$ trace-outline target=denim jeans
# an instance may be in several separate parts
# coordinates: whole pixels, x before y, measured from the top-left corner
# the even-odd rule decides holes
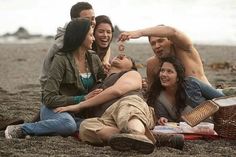
[[[44,135],[55,135],[68,136],[79,130],[80,123],[81,123],[83,119],[74,117],[73,115],[67,112],[57,113],[53,111],[53,109],[48,108],[44,105],[41,105],[40,114],[40,121],[33,123],[24,123],[21,128],[24,133],[28,135],[37,135],[35,136]]]
[[[192,77],[186,77],[184,83],[184,87],[187,98],[186,103],[187,104],[194,108],[194,107],[198,106],[201,102],[215,98],[224,96],[224,94],[220,91],[219,91],[211,86],[201,81],[196,78]]]

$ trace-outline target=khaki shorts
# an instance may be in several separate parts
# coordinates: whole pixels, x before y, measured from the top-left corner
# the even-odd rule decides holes
[[[134,95],[130,95],[122,98],[117,101],[110,106],[104,113],[100,118],[93,118],[87,119],[82,122],[80,126],[80,137],[82,141],[85,141],[91,143],[97,144],[102,143],[102,140],[98,138],[96,132],[102,129],[106,126],[116,127],[121,131],[119,132],[124,132],[129,133],[130,130],[128,128],[128,122],[131,118],[135,117],[139,119],[144,123],[147,128],[152,129],[155,125],[154,119],[155,115],[153,108],[149,107],[143,99],[138,96]]]

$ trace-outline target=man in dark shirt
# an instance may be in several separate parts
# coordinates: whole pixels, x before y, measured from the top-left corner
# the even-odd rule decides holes
[[[156,140],[150,130],[155,126],[155,114],[153,108],[149,107],[142,98],[141,90],[142,88],[142,77],[137,71],[133,70],[135,66],[131,59],[124,55],[118,55],[111,63],[111,68],[107,77],[104,81],[102,88],[106,88],[101,93],[89,99],[78,104],[64,107],[60,107],[55,110],[58,112],[79,112],[87,108],[96,107],[95,114],[99,117],[84,120],[80,125],[79,136],[82,141],[95,145],[100,145],[109,144],[112,148],[123,151],[129,150],[133,149],[145,154],[148,154],[153,152]],[[173,147],[182,149],[183,145],[183,136],[178,135],[174,136],[169,136],[162,141],[161,145],[166,145],[166,142],[173,143],[178,143]],[[160,136],[156,136],[158,141],[160,142]]]

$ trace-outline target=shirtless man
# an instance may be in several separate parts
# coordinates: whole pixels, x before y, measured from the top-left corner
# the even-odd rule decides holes
[[[176,29],[172,27],[162,25],[158,25],[158,26],[142,29],[134,31],[125,32],[121,33],[119,37],[119,41],[125,41],[131,39],[135,39],[144,36],[148,36],[149,38],[149,42],[154,52],[155,56],[150,57],[147,61],[147,78],[148,84],[151,84],[153,80],[155,71],[157,71],[160,67],[160,58],[167,56],[173,55],[177,57],[182,63],[184,66],[186,70],[185,75],[188,76],[193,76],[197,78],[210,85],[209,81],[208,80],[205,75],[202,62],[199,54],[192,42],[185,34]]]

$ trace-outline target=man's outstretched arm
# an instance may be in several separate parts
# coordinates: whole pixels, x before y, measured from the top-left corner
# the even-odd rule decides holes
[[[95,106],[100,105],[107,102],[119,97],[129,92],[134,90],[141,89],[142,87],[142,78],[140,74],[136,71],[129,71],[119,78],[116,83],[112,86],[106,89],[102,92],[95,96],[87,100],[75,105],[72,105],[64,107],[60,107],[55,109],[56,112],[63,112],[68,111],[73,112],[77,112],[81,111],[81,109],[87,108]]]
[[[185,50],[189,50],[193,45],[192,41],[184,33],[180,31],[175,28],[169,26],[161,25],[157,25],[157,26],[141,29],[133,31],[129,31],[121,33],[118,40],[121,41],[125,41],[131,39],[136,39],[145,36],[164,37],[168,38],[169,40],[173,42],[174,45]]]

